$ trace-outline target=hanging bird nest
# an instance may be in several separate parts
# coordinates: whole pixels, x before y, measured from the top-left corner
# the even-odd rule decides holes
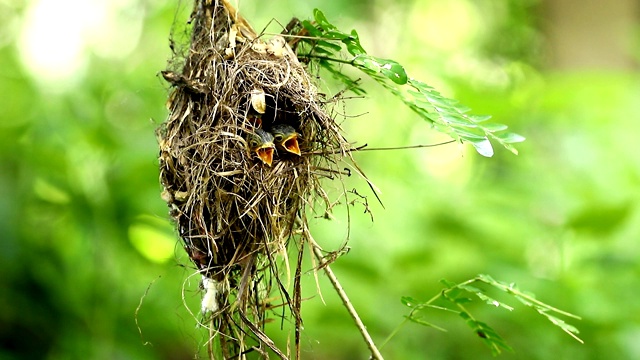
[[[212,335],[217,337],[224,358],[237,357],[250,347],[263,350],[267,347],[284,357],[262,331],[267,307],[265,298],[275,295],[290,308],[294,317],[299,317],[299,302],[296,307],[282,279],[281,259],[286,258],[286,247],[289,240],[302,229],[306,221],[305,210],[320,200],[329,206],[320,184],[321,177],[341,177],[338,165],[344,156],[349,157],[350,146],[341,133],[339,125],[326,113],[325,104],[305,69],[283,36],[267,38],[258,35],[226,0],[197,0],[191,17],[190,44],[185,56],[177,54],[173,62],[181,67],[163,72],[163,77],[173,86],[167,105],[170,112],[168,119],[158,130],[160,150],[160,178],[163,188],[163,198],[168,204],[186,252],[203,280],[202,312],[212,320]],[[273,134],[283,127],[288,134]]]

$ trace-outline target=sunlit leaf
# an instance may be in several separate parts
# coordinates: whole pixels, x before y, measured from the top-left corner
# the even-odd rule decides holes
[[[483,134],[485,133],[478,133],[481,131],[474,131],[471,129],[455,127],[450,127],[454,130],[457,135],[471,142],[481,142],[489,139]]]
[[[487,157],[491,157],[494,155],[494,151],[492,146],[488,139],[485,138],[484,140],[478,142],[474,141],[470,141],[473,146],[480,155]]]
[[[469,121],[466,119],[458,116],[454,116],[447,114],[443,115],[441,115],[441,119],[446,123],[454,125],[459,125],[465,127],[475,128],[479,126],[478,125]]]
[[[525,139],[524,137],[518,134],[512,133],[503,133],[505,134],[496,135],[499,139],[506,143],[516,143],[524,141]]]
[[[490,115],[469,115],[469,119],[474,122],[477,123],[484,122],[489,120],[493,117]]]
[[[486,131],[493,132],[501,131],[504,130],[508,128],[509,127],[503,124],[493,123],[490,124],[486,124],[481,127]]]
[[[506,143],[502,143],[503,147],[511,152],[516,155],[520,154],[519,153],[517,149],[511,145]]]

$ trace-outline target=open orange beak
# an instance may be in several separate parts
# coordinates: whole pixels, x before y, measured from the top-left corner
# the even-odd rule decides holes
[[[256,153],[262,162],[269,166],[272,166],[274,150],[273,145],[269,145],[271,146],[264,146],[257,149],[256,148]]]
[[[297,155],[300,156],[301,154],[297,138],[297,134],[293,134],[293,135],[283,141],[282,144],[285,150],[289,152]]]

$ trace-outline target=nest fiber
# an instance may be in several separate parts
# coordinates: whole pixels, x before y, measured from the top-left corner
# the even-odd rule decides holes
[[[184,54],[176,53],[172,63],[179,66],[162,74],[173,87],[167,104],[170,114],[167,121],[158,129],[160,152],[160,178],[163,188],[163,198],[168,204],[186,252],[202,277],[205,293],[202,303],[202,311],[213,319],[212,336],[219,335],[225,357],[237,356],[246,349],[247,333],[254,340],[254,348],[273,347],[261,331],[265,320],[266,298],[276,296],[291,308],[291,297],[281,279],[284,271],[277,266],[279,257],[286,256],[286,247],[305,221],[305,210],[324,192],[320,187],[319,178],[340,175],[336,168],[342,157],[347,156],[349,146],[333,119],[325,113],[324,105],[311,79],[284,36],[260,37],[227,1],[197,0],[190,21],[190,43]],[[269,133],[279,127],[290,129],[300,152],[278,145],[278,138]],[[269,144],[258,150],[260,140]]]

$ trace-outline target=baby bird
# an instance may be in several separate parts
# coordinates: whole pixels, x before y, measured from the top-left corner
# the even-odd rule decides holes
[[[271,167],[273,160],[273,156],[275,148],[274,143],[274,137],[269,133],[261,129],[255,129],[254,133],[249,133],[246,140],[247,142],[248,151],[250,158],[254,152],[262,162],[267,165]]]
[[[276,124],[271,127],[270,132],[273,136],[276,145],[278,149],[300,156],[301,152],[299,147],[298,140],[297,141],[299,135],[293,127],[289,125],[285,124]]]

